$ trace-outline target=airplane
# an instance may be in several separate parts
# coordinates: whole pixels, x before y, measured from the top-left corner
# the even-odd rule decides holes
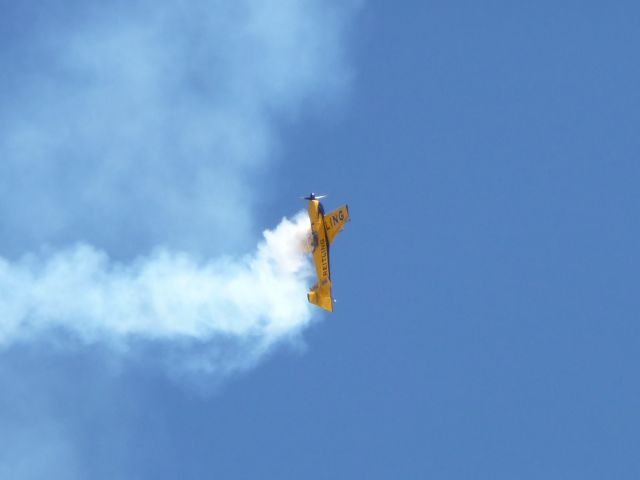
[[[331,291],[330,258],[330,245],[349,219],[349,210],[346,204],[326,215],[320,201],[325,195],[317,196],[312,192],[310,195],[302,198],[309,201],[308,212],[311,225],[311,232],[309,240],[308,250],[312,252],[318,281],[311,289],[307,296],[309,302],[332,313],[334,302]]]

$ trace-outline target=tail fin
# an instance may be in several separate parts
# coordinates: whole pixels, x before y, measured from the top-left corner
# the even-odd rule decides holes
[[[333,310],[333,300],[331,294],[331,284],[329,280],[323,286],[319,287],[316,285],[309,291],[308,295],[308,301],[313,304],[318,306],[330,312],[334,311]]]

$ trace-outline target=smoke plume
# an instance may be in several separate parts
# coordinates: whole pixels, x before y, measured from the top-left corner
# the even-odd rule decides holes
[[[304,211],[291,220],[285,218],[275,229],[264,231],[264,238],[253,254],[240,258],[220,258],[208,260],[159,248],[150,255],[126,264],[111,261],[106,253],[85,244],[48,255],[29,255],[14,263],[0,258],[0,345],[5,346],[56,331],[66,332],[82,344],[105,343],[120,351],[127,351],[129,342],[135,339],[207,344],[211,350],[195,359],[187,354],[190,367],[206,371],[225,372],[250,365],[279,341],[295,336],[310,320],[310,310],[305,295],[311,272],[310,264],[303,251],[310,224]]]
[[[306,295],[311,268],[298,247],[309,220],[299,215],[268,232],[252,254],[258,235],[254,214],[255,190],[268,184],[268,168],[278,146],[277,124],[294,118],[305,108],[326,105],[341,94],[348,79],[340,39],[353,6],[346,2],[313,0],[272,2],[205,0],[188,2],[137,0],[130,1],[15,3],[3,10],[0,97],[0,349],[39,339],[65,337],[63,344],[98,345],[133,355],[142,342],[168,346],[165,351],[179,351],[180,363],[199,371],[227,372],[251,366],[277,343],[295,337],[312,318]]]
[[[63,2],[0,2],[0,392],[0,478],[20,479],[157,478],[164,464],[160,458],[181,443],[193,445],[206,440],[162,434],[167,421],[165,375],[208,392],[229,374],[253,367],[278,345],[296,345],[315,314],[305,299],[312,268],[300,246],[310,225],[305,215],[297,215],[260,234],[269,224],[257,220],[256,201],[278,187],[271,167],[282,160],[282,126],[302,118],[307,110],[330,112],[346,91],[351,73],[344,51],[346,31],[359,0],[189,0],[67,0]],[[160,443],[165,436],[166,446],[147,456],[138,446]],[[169,408],[183,420],[188,411]],[[175,457],[177,469],[190,457]],[[162,474],[180,476],[180,470],[168,469]],[[141,429],[140,418],[154,419]]]

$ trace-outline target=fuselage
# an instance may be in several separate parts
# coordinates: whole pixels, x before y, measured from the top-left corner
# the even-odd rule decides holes
[[[313,255],[318,281],[318,287],[322,288],[325,285],[330,285],[330,269],[329,244],[327,232],[324,221],[324,209],[319,200],[311,199],[309,203],[308,211],[310,220],[313,239]]]

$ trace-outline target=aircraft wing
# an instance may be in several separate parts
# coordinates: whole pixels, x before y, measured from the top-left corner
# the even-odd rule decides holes
[[[346,223],[349,219],[349,214],[348,205],[344,205],[329,213],[324,215],[324,222],[327,233],[329,244],[333,243],[335,237],[342,229]]]

